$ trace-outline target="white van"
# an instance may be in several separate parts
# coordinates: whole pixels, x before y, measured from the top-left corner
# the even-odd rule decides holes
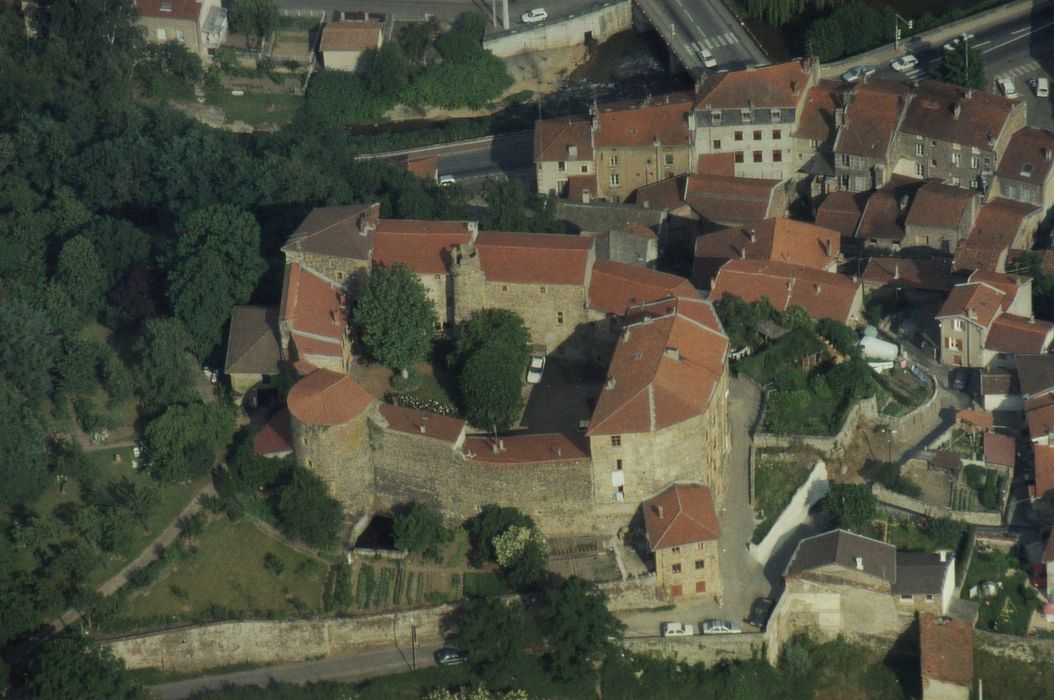
[[[1049,80],[1044,77],[1030,79],[1029,83],[1037,97],[1049,97]]]

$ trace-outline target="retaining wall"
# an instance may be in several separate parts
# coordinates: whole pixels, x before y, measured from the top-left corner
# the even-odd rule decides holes
[[[702,662],[709,666],[726,659],[736,659],[747,660],[762,655],[766,642],[766,635],[762,633],[746,633],[729,635],[700,635],[689,637],[679,637],[665,638],[661,637],[629,638],[624,641],[624,646],[635,653],[647,653],[673,657],[691,663]]]
[[[563,17],[555,17],[536,25],[518,24],[514,29],[485,40],[484,47],[501,58],[532,51],[543,51],[585,44],[587,33],[595,42],[601,42],[615,34],[632,28],[633,15],[632,2],[628,0],[603,3],[579,13],[573,13]],[[513,21],[520,21],[517,14]]]
[[[933,505],[889,490],[878,484],[873,484],[871,488],[873,493],[880,503],[900,509],[935,518],[942,517],[974,525],[998,527],[1002,524],[1002,515],[997,512],[958,511],[947,507]]]
[[[790,502],[780,514],[770,531],[759,544],[749,544],[749,550],[752,557],[764,566],[771,555],[798,526],[807,522],[809,509],[829,492],[830,486],[825,462],[818,460],[816,464],[803,484],[797,489]]]
[[[785,447],[795,443],[800,443],[812,448],[819,450],[830,457],[839,454],[850,443],[859,423],[876,419],[878,415],[876,400],[872,397],[857,402],[847,413],[840,430],[834,436],[800,435],[783,435],[758,432],[754,438],[754,447]]]

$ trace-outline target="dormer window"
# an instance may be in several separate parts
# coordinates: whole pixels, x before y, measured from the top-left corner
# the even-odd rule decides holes
[[[752,117],[751,110],[747,109],[743,109],[740,113],[741,121],[746,122],[750,122]]]
[[[166,12],[171,13],[173,10],[171,1],[167,0],[163,0],[160,4],[159,10],[162,12]]]
[[[1033,170],[1033,166],[1031,163],[1027,163],[1022,166],[1020,173],[1020,176],[1025,177],[1031,177]]]
[[[722,119],[722,115],[721,111],[716,110],[711,113],[711,119],[714,124],[720,124]]]
[[[771,121],[777,123],[781,121],[781,111],[777,109],[772,109],[770,115]]]

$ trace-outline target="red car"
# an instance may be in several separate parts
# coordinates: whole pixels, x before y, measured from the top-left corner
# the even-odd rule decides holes
[[[1048,580],[1046,566],[1043,564],[1033,564],[1031,567],[1031,575],[1030,580],[1032,585],[1037,589],[1045,591],[1047,587]]]

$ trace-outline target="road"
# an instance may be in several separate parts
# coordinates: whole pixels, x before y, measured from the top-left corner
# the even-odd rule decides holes
[[[492,177],[503,175],[507,178],[522,180],[529,191],[534,191],[533,131],[523,131],[472,140],[468,142],[411,149],[360,156],[364,158],[379,158],[395,160],[409,153],[419,156],[439,155],[439,175],[452,175],[460,182],[470,185]]]
[[[369,651],[353,656],[271,666],[252,670],[206,676],[154,686],[150,689],[163,700],[179,700],[207,690],[218,690],[228,685],[248,685],[266,687],[274,681],[302,685],[309,682],[328,681],[353,682],[412,670],[412,657],[409,649],[387,648],[381,650]],[[435,665],[433,654],[442,645],[436,644],[419,644],[416,655],[417,667],[422,668]]]
[[[709,50],[717,62],[716,69],[737,70],[748,66],[768,64],[769,60],[761,49],[724,3],[720,0],[636,0],[638,6],[662,37],[673,53],[692,75],[698,75],[703,69],[700,53],[702,49]]]

